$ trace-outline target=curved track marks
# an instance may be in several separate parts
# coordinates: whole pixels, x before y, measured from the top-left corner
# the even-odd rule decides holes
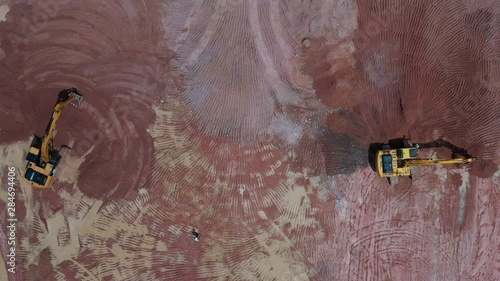
[[[439,243],[420,233],[423,230],[417,229],[411,229],[411,225],[405,225],[406,230],[400,230],[396,228],[382,229],[362,230],[370,234],[360,238],[356,242],[351,245],[351,260],[349,263],[349,276],[351,276],[351,280],[365,279],[367,275],[371,279],[377,280],[392,279],[404,279],[416,273],[427,279],[437,278],[438,279],[452,279],[457,277],[457,269],[450,265],[449,256],[440,248]],[[398,276],[394,274],[392,265],[407,264],[407,268]],[[440,269],[430,260],[434,258],[434,262],[439,261]],[[432,252],[427,250],[434,247],[438,249]]]
[[[56,147],[67,143],[74,148],[70,154],[78,158],[90,152],[88,159],[80,168],[78,185],[85,194],[96,197],[117,195],[124,196],[127,192],[122,189],[137,189],[148,177],[148,171],[152,158],[152,139],[145,129],[155,118],[150,106],[166,89],[165,79],[160,72],[164,73],[169,59],[167,50],[162,47],[160,41],[163,35],[160,24],[158,4],[130,4],[109,1],[102,3],[98,1],[82,3],[57,2],[43,23],[31,22],[42,11],[39,6],[14,5],[9,14],[12,20],[1,25],[2,42],[9,42],[12,48],[2,73],[16,77],[13,82],[14,88],[2,93],[9,100],[14,100],[22,111],[22,116],[31,121],[11,128],[6,124],[11,137],[29,137],[34,130],[41,135],[49,119],[58,91],[67,87],[77,87],[85,97],[81,110],[67,109],[57,128],[60,133],[56,137]],[[17,113],[13,110],[2,110],[2,120]],[[2,141],[9,141],[6,135],[2,135]],[[122,191],[116,192],[119,185]],[[22,117],[12,116],[17,120]]]
[[[494,223],[498,182],[471,175],[463,223],[456,223],[459,190],[442,188],[456,185],[455,170],[425,168],[427,175],[406,189],[390,188],[368,168],[363,168],[363,146],[409,132],[433,140],[441,135],[487,160],[498,156],[496,128],[491,129],[499,111],[490,108],[497,96],[496,74],[497,36],[494,12],[490,16],[448,0],[427,8],[418,1],[392,10],[394,1],[358,1],[358,8],[348,1],[171,1],[160,8],[160,4],[114,2],[61,5],[59,13],[33,35],[19,27],[21,20],[0,24],[1,31],[29,34],[30,43],[15,52],[5,48],[10,53],[0,77],[14,80],[5,95],[12,95],[1,114],[19,121],[27,117],[43,129],[53,101],[50,97],[63,86],[77,86],[87,97],[82,110],[65,112],[74,123],[62,123],[57,141],[74,143],[73,155],[92,150],[82,167],[78,184],[83,193],[59,188],[57,193],[27,199],[33,208],[26,215],[24,245],[55,265],[51,277],[68,280],[96,279],[255,280],[410,279],[453,278],[459,269],[467,268],[467,279],[493,280],[497,275],[495,256],[499,244]],[[301,41],[317,95],[331,108],[343,107],[329,116],[330,131],[319,141],[325,108],[314,97],[310,80],[302,74],[297,53]],[[186,90],[171,87],[176,78],[165,73],[173,69],[184,75]],[[100,195],[98,188],[126,199],[100,201],[89,197]],[[46,271],[23,249],[30,270]],[[7,128],[26,138],[26,124]],[[162,44],[175,51],[176,59],[167,67],[169,57]],[[201,241],[195,243],[189,231],[199,228]],[[9,108],[28,104],[18,116]],[[331,37],[316,41],[312,36],[332,33]],[[350,35],[356,25],[358,9],[361,14],[357,33]],[[485,33],[492,38],[489,42],[476,35]],[[14,18],[27,5],[11,11]],[[87,132],[76,124],[90,125]],[[152,107],[159,94],[166,95]],[[333,153],[338,162],[328,162]]]
[[[453,175],[461,170],[440,168],[438,174],[432,174],[429,167],[425,177],[413,182],[409,190],[405,190],[407,182],[394,188],[388,188],[384,181],[374,175],[370,168],[365,168],[351,175],[338,175],[329,178],[328,182],[335,197],[335,206],[321,206],[323,211],[315,215],[316,220],[328,222],[323,227],[325,235],[314,247],[308,246],[305,252],[308,258],[316,267],[318,280],[353,280],[418,279],[455,279],[460,267],[469,274],[462,277],[468,280],[474,280],[478,278],[492,279],[498,273],[494,268],[494,253],[500,241],[491,236],[498,232],[491,217],[498,203],[492,203],[492,198],[498,197],[494,190],[498,189],[498,181],[473,177],[468,188],[464,223],[459,223],[459,190],[449,187],[456,184]]]
[[[320,42],[315,42],[304,51],[310,72],[315,80],[314,85],[320,98],[331,107],[344,107],[346,112],[332,114],[328,123],[334,132],[343,132],[359,141],[364,145],[377,141],[381,142],[399,136],[410,134],[415,141],[430,141],[442,137],[460,147],[465,147],[480,159],[476,165],[496,166],[491,162],[497,158],[500,145],[500,127],[496,125],[500,119],[499,98],[500,94],[495,77],[500,70],[496,66],[499,56],[498,39],[500,10],[491,9],[468,12],[463,2],[439,1],[428,3],[417,1],[401,5],[393,1],[381,1],[376,3],[357,1],[360,14],[359,29],[354,36],[342,43],[321,47]],[[345,59],[318,64],[318,60],[328,57],[342,57]],[[481,173],[479,168],[474,170],[474,174],[485,177],[491,176],[492,167],[487,173]],[[352,41],[356,51],[344,46]]]
[[[279,133],[275,133],[272,128],[274,120],[283,111],[289,114],[287,106],[316,107],[320,105],[313,100],[305,100],[297,88],[310,91],[310,86],[305,78],[298,79],[298,84],[293,83],[292,78],[301,77],[298,61],[295,55],[297,50],[287,29],[287,23],[282,14],[281,8],[283,4],[274,3],[270,4],[264,1],[205,1],[199,9],[173,3],[165,6],[167,23],[172,22],[168,18],[173,17],[186,23],[167,26],[167,38],[173,38],[177,56],[175,65],[183,70],[187,90],[182,94],[197,118],[198,130],[212,137],[224,137],[248,143],[271,138],[284,138]],[[180,36],[174,36],[178,31]]]
[[[192,254],[199,264],[198,278],[225,279],[262,279],[299,274],[298,268],[307,268],[308,262],[300,253],[304,244],[316,239],[314,235],[319,231],[319,224],[313,217],[319,211],[314,202],[310,201],[314,194],[313,190],[305,185],[307,172],[301,167],[297,167],[292,154],[284,149],[280,141],[270,142],[261,146],[246,146],[228,139],[214,139],[198,132],[195,118],[183,98],[173,95],[168,97],[165,104],[155,107],[157,119],[151,133],[155,141],[156,161],[151,188],[147,191],[155,194],[158,199],[165,202],[162,212],[178,214],[164,223],[156,222],[159,226],[170,225],[180,230],[179,243],[167,242],[169,248],[182,250],[191,239],[185,237],[193,226],[200,229],[202,243],[194,245],[201,247],[198,254]],[[174,272],[183,271],[181,268],[157,275],[166,278],[173,278]],[[269,267],[274,267],[274,271],[270,271]],[[290,261],[297,265],[290,266]]]
[[[291,279],[305,280],[314,274],[308,270],[311,266],[302,253],[304,245],[321,238],[319,222],[314,219],[319,210],[313,187],[317,187],[319,181],[307,178],[307,171],[300,167],[294,167],[293,157],[277,142],[258,147],[248,147],[228,140],[212,139],[196,131],[195,122],[188,112],[188,107],[181,98],[171,94],[164,104],[154,106],[158,117],[152,130],[157,157],[152,179],[147,183],[148,188],[140,189],[132,200],[103,201],[90,198],[81,193],[70,194],[64,190],[60,191],[62,207],[50,224],[50,232],[58,232],[61,241],[71,241],[53,248],[57,251],[67,251],[64,256],[59,255],[58,273],[67,280],[89,278],[104,280],[112,276],[124,279],[144,280],[161,279],[191,280],[208,279],[214,280],[239,279]],[[46,247],[45,241],[34,239],[27,244],[38,246],[39,253]],[[200,230],[200,242],[194,242],[190,233],[192,227]],[[43,225],[41,216],[28,218],[29,225]],[[79,243],[75,244],[71,237],[79,237]],[[57,225],[55,221],[68,221],[63,225]],[[43,231],[40,239],[51,235]],[[99,260],[98,266],[94,261]]]

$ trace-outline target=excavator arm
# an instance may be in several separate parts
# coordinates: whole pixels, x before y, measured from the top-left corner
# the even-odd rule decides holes
[[[409,167],[416,166],[430,166],[440,164],[467,164],[473,162],[475,159],[475,157],[469,157],[465,158],[445,159],[414,159],[404,160],[405,162],[405,166]]]
[[[46,132],[41,145],[41,162],[46,163],[50,161],[50,151],[53,150],[52,144],[53,142],[53,136],[55,129],[57,123],[61,115],[62,111],[67,105],[72,103],[76,101],[80,104],[83,98],[83,96],[79,94],[75,88],[71,88],[60,92],[58,100],[54,108],[51,119],[47,127]]]

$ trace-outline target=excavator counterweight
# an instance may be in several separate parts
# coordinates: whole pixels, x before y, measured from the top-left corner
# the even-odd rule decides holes
[[[53,136],[55,129],[57,123],[65,106],[71,104],[78,108],[84,97],[78,92],[76,88],[72,88],[60,91],[58,98],[53,111],[52,116],[46,129],[45,135],[42,137],[34,136],[28,153],[26,157],[28,161],[24,177],[32,186],[39,188],[49,188],[51,185],[59,163],[61,159],[60,150],[54,149],[53,146]]]

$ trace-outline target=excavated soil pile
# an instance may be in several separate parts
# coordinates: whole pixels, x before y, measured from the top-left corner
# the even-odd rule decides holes
[[[1,50],[5,53],[0,66],[0,99],[0,153],[22,169],[25,143],[34,132],[42,135],[59,89],[76,86],[86,98],[80,110],[66,108],[57,129],[56,146],[68,144],[74,148],[66,154],[52,190],[35,190],[21,182],[19,190],[19,268],[14,280],[274,280],[498,280],[499,227],[495,223],[499,202],[500,111],[499,106],[500,10],[495,1],[486,6],[454,1],[362,1],[197,1],[46,1],[12,3],[5,22],[0,22]],[[479,157],[469,170],[461,167],[425,167],[419,180],[402,179],[399,185],[391,188],[367,165],[370,146],[404,135],[422,143],[442,139]],[[191,230],[198,229],[201,241],[194,241]],[[8,246],[2,243],[0,249],[4,257]],[[7,204],[1,199],[0,210]]]

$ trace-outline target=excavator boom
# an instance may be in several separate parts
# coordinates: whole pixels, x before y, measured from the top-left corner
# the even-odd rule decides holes
[[[44,164],[50,161],[50,151],[53,150],[52,144],[53,142],[53,136],[55,129],[57,123],[61,115],[62,111],[68,104],[72,104],[76,107],[78,107],[83,99],[83,96],[76,91],[75,87],[70,89],[64,90],[59,93],[58,101],[57,101],[53,111],[51,119],[47,127],[45,136],[43,138],[41,149],[41,160]]]
[[[472,162],[476,159],[474,157],[471,157],[467,158],[446,159],[416,159],[406,160],[405,162],[406,166],[429,166],[441,164],[467,164]]]
[[[52,181],[61,157],[58,150],[53,148],[53,137],[56,125],[61,115],[62,111],[67,105],[72,104],[77,108],[83,99],[83,96],[78,92],[76,88],[70,88],[60,92],[44,136],[42,137],[34,136],[33,140],[26,158],[28,162],[26,167],[25,178],[32,186],[39,188],[47,188],[51,186]]]

